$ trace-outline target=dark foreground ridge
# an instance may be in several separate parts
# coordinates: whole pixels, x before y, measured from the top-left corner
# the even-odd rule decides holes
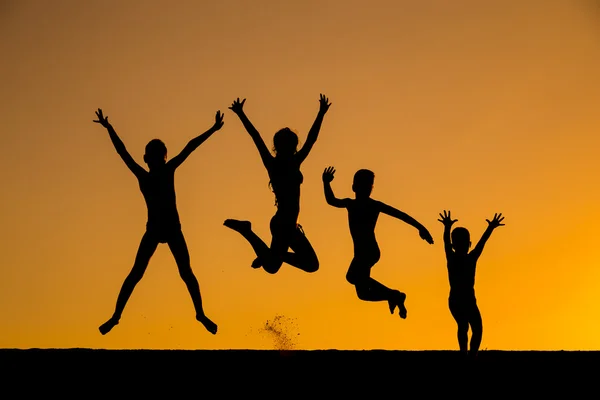
[[[482,351],[474,363],[462,363],[457,351],[389,351],[381,350],[359,351],[319,350],[314,351],[212,350],[105,350],[83,349],[2,349],[0,353],[2,388],[15,385],[20,394],[78,393],[77,398],[88,397],[101,392],[115,396],[169,393],[169,397],[178,393],[201,396],[209,391],[214,396],[229,393],[258,394],[263,398],[288,397],[300,393],[312,393],[311,398],[320,398],[324,395],[345,395],[363,393],[388,393],[393,396],[442,393],[463,393],[468,397],[470,393],[485,397],[502,393],[568,394],[584,393],[595,388],[597,381],[597,367],[600,363],[600,351]]]

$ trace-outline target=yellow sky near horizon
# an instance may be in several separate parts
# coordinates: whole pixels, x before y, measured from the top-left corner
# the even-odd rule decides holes
[[[98,6],[84,1],[0,1],[0,129],[0,178],[4,185],[0,205],[0,348],[58,347],[180,349],[274,348],[274,340],[260,328],[282,314],[282,328],[299,349],[457,349],[455,324],[447,307],[448,286],[439,213],[448,208],[477,241],[495,212],[503,212],[506,225],[494,231],[477,265],[476,292],[484,323],[482,349],[519,350],[600,350],[600,253],[595,235],[600,221],[599,161],[600,39],[600,6],[592,0],[388,1],[325,0],[196,2],[192,1],[107,1]],[[225,113],[224,127],[200,147],[176,172],[178,210],[207,313],[220,327],[213,337],[195,320],[192,303],[167,246],[160,246],[128,303],[119,326],[103,337],[96,328],[111,315],[120,286],[130,269],[146,223],[146,208],[136,181],[116,153],[105,130],[92,122],[100,106],[138,164],[149,139],[162,138],[173,157],[190,139],[211,127],[217,109]],[[249,219],[262,239],[270,240],[269,221],[275,210],[266,172],[248,134],[228,107],[236,97],[246,98],[245,111],[270,147],[273,133],[286,125],[298,132],[302,144],[318,110],[319,92],[328,96],[332,104],[311,154],[304,163],[300,221],[320,260],[321,270],[310,275],[285,265],[276,276],[249,267],[254,255],[245,240],[221,224],[226,218]],[[320,173],[330,164],[338,169],[332,185],[337,197],[350,197],[353,173],[367,167],[376,173],[373,197],[410,214],[429,229],[436,243],[428,246],[413,228],[382,214],[376,232],[383,256],[372,274],[385,285],[407,292],[408,319],[391,316],[385,303],[362,303],[344,277],[353,253],[345,211],[326,205]]]

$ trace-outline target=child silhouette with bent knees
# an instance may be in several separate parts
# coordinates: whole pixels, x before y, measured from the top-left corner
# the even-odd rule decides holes
[[[334,167],[329,167],[324,170],[322,176],[326,201],[330,205],[337,208],[346,208],[348,213],[349,226],[354,248],[354,257],[347,272],[346,278],[349,283],[354,285],[359,299],[366,301],[387,301],[391,314],[398,307],[400,317],[404,319],[408,316],[405,304],[406,294],[397,290],[388,288],[371,277],[371,268],[380,260],[380,251],[375,234],[375,228],[379,214],[383,213],[396,218],[416,228],[421,238],[430,244],[434,243],[432,236],[424,226],[405,213],[370,197],[374,182],[374,174],[371,170],[361,169],[355,173],[352,188],[355,194],[355,199],[348,198],[340,199],[335,197],[331,185],[335,171]]]
[[[315,273],[319,268],[319,261],[316,253],[298,221],[300,210],[300,198],[303,176],[300,167],[311,151],[318,138],[323,120],[331,104],[326,96],[321,94],[319,100],[319,111],[308,133],[306,141],[298,150],[298,135],[287,127],[281,129],[274,134],[273,140],[275,156],[271,154],[260,134],[250,121],[243,108],[245,100],[236,99],[230,108],[240,119],[247,132],[251,136],[270,179],[270,184],[275,196],[276,214],[270,219],[271,242],[269,246],[253,231],[251,222],[246,220],[226,219],[223,225],[242,235],[252,247],[256,256],[250,267],[257,269],[261,268],[269,274],[276,274],[284,263],[308,273]]]
[[[452,220],[450,211],[444,211],[440,215],[439,221],[443,223],[444,227],[443,239],[447,263],[450,291],[448,303],[450,311],[458,326],[457,337],[461,354],[466,357],[474,358],[477,354],[481,343],[483,330],[481,314],[477,304],[474,287],[475,283],[476,265],[486,243],[494,229],[500,226],[505,226],[502,222],[504,218],[501,213],[495,214],[492,220],[487,220],[488,226],[481,238],[473,250],[469,252],[471,244],[469,231],[463,227],[457,227],[451,231],[451,227],[457,220]],[[470,349],[467,348],[469,326],[472,334],[470,344]]]
[[[107,118],[103,116],[102,109],[96,112],[98,119],[93,121],[100,124],[107,129],[110,138],[117,152],[130,170],[136,177],[147,206],[148,216],[146,231],[142,237],[132,269],[123,284],[117,299],[115,310],[111,318],[98,328],[103,336],[118,324],[126,304],[136,285],[142,278],[152,256],[160,243],[167,243],[177,264],[181,278],[183,279],[191,296],[195,308],[196,318],[211,334],[216,334],[218,326],[205,315],[198,282],[191,268],[189,252],[182,230],[177,209],[174,182],[175,171],[197,147],[223,126],[223,115],[217,110],[214,125],[204,133],[191,140],[178,155],[167,161],[167,149],[164,143],[158,139],[151,140],[145,147],[144,161],[148,166],[149,172],[135,162]]]

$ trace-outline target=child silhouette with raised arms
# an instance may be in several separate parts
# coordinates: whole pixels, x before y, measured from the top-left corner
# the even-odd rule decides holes
[[[396,218],[416,228],[421,238],[430,244],[434,243],[432,236],[423,225],[405,213],[370,197],[374,182],[374,173],[366,169],[359,170],[355,173],[352,188],[355,194],[355,198],[336,199],[331,186],[335,171],[334,167],[327,167],[322,174],[326,201],[330,205],[337,208],[347,208],[349,225],[354,248],[354,256],[347,272],[346,278],[349,283],[354,285],[359,299],[366,301],[387,301],[391,314],[398,307],[400,317],[404,319],[408,316],[405,304],[406,294],[398,290],[390,289],[371,277],[371,268],[380,260],[380,251],[375,234],[375,228],[379,214],[383,213]]]
[[[184,281],[191,296],[195,308],[196,318],[211,334],[216,334],[218,326],[205,315],[198,282],[191,268],[190,258],[186,242],[182,231],[176,204],[176,197],[174,185],[174,175],[176,170],[195,149],[223,126],[223,115],[217,110],[214,125],[204,133],[191,140],[178,155],[167,161],[167,148],[160,139],[152,139],[146,146],[143,159],[148,166],[149,172],[136,163],[106,117],[99,108],[96,114],[99,119],[92,121],[100,124],[107,129],[110,138],[117,152],[130,170],[136,177],[147,206],[148,216],[146,231],[142,237],[132,269],[123,284],[117,299],[115,310],[111,318],[98,328],[103,336],[118,324],[126,304],[136,285],[141,279],[159,243],[167,243],[175,259],[181,277]]]
[[[261,136],[245,114],[243,107],[245,100],[236,99],[230,108],[239,118],[254,142],[270,179],[270,184],[275,195],[277,211],[270,221],[270,229],[272,237],[270,247],[252,230],[251,221],[228,219],[223,222],[225,226],[239,233],[247,240],[254,250],[256,257],[251,266],[256,269],[262,267],[266,272],[273,274],[277,273],[284,262],[306,272],[312,273],[317,271],[319,267],[319,260],[312,246],[298,221],[300,209],[300,188],[304,178],[299,168],[310,152],[317,139],[325,115],[331,105],[326,97],[321,94],[319,101],[320,107],[316,118],[308,134],[305,144],[298,150],[298,135],[289,128],[283,128],[275,133],[273,138],[275,157],[270,153]]]
[[[487,220],[488,226],[481,238],[473,250],[469,252],[471,244],[469,231],[463,227],[456,227],[451,231],[451,227],[457,220],[452,220],[450,211],[443,210],[438,220],[444,224],[444,231],[443,235],[450,288],[449,298],[448,302],[450,311],[458,326],[457,335],[460,351],[463,356],[473,358],[477,355],[482,338],[482,332],[483,328],[481,315],[477,305],[474,287],[475,283],[476,265],[486,243],[494,229],[500,226],[505,226],[502,222],[504,218],[501,213],[495,214],[492,220]],[[467,346],[469,326],[472,332],[469,350]]]

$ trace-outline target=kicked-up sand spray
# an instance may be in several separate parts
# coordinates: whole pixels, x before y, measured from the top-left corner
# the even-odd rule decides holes
[[[259,331],[261,333],[269,336],[273,341],[275,349],[283,353],[291,351],[296,349],[298,344],[298,337],[300,334],[296,323],[294,319],[286,317],[282,315],[276,315],[273,319],[267,320]]]

